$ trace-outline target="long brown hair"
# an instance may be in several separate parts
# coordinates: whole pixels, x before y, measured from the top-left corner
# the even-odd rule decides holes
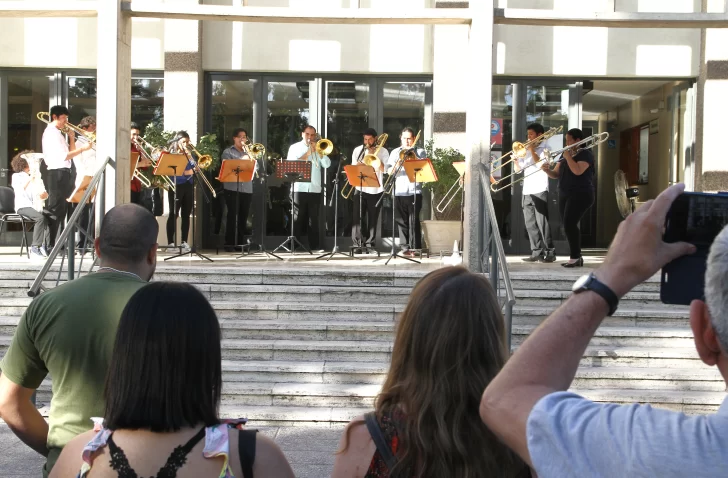
[[[482,393],[506,362],[507,356],[504,323],[497,299],[487,279],[462,267],[447,267],[429,273],[413,289],[406,307],[399,320],[390,369],[375,406],[377,416],[401,414],[404,420],[395,421],[398,436],[397,467],[390,471],[392,476],[439,477],[508,477],[519,476],[528,471],[524,463],[487,428],[479,417],[479,405]]]

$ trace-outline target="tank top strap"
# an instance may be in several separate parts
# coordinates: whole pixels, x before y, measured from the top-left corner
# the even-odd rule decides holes
[[[248,419],[239,419],[237,420],[224,420],[220,425],[211,426],[206,428],[205,443],[203,454],[204,458],[210,458],[223,457],[224,461],[219,478],[235,478],[230,463],[230,450],[229,431],[232,429],[242,429]]]

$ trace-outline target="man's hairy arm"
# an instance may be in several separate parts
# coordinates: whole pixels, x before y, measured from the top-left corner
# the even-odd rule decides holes
[[[47,423],[31,401],[32,396],[35,390],[25,388],[13,382],[3,373],[0,377],[0,416],[8,425],[13,432],[17,436],[27,445],[44,456],[48,456],[47,439],[49,427]]]

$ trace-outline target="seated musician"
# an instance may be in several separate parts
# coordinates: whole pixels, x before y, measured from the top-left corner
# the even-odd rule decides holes
[[[34,168],[36,172],[31,173],[29,163],[25,157],[25,153],[34,153],[26,149],[13,157],[11,164],[14,173],[12,177],[11,184],[15,194],[15,209],[17,213],[31,220],[35,223],[30,251],[30,258],[42,259],[48,256],[47,248],[49,237],[49,219],[43,212],[43,203],[48,196],[40,176],[39,168]]]

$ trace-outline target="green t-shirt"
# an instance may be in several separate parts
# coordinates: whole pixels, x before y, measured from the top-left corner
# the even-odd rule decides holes
[[[147,283],[129,274],[110,272],[90,274],[62,285],[42,294],[31,303],[21,318],[9,349],[0,363],[2,371],[12,382],[29,389],[37,389],[49,373],[52,379],[52,395],[47,443],[49,454],[44,471],[44,477],[50,472],[62,449],[71,439],[93,427],[90,417],[104,415],[103,390],[120,316],[130,297]]]

